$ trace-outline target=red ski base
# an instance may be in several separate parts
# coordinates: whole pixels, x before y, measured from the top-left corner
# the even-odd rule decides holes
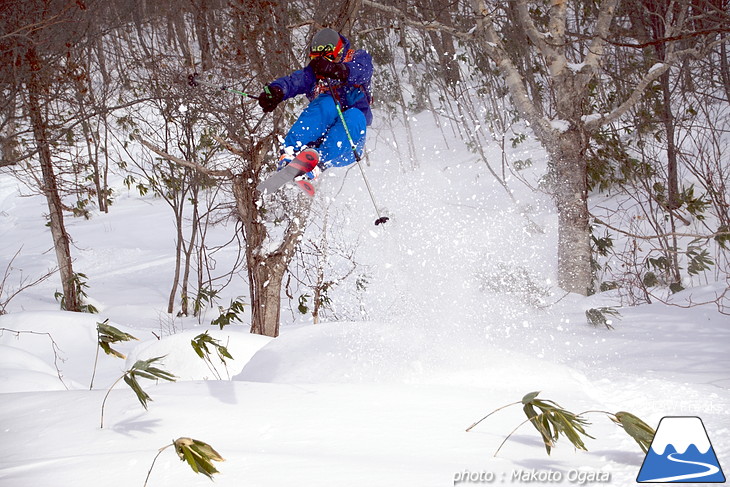
[[[260,193],[273,193],[289,182],[294,182],[308,194],[313,196],[314,192],[314,188],[309,181],[301,184],[299,178],[314,169],[317,165],[319,161],[319,155],[314,149],[306,149],[298,154],[288,165],[259,183],[256,187]]]
[[[307,179],[299,179],[301,180],[296,180],[296,183],[300,189],[310,196],[314,196],[315,192],[315,189],[311,180]]]

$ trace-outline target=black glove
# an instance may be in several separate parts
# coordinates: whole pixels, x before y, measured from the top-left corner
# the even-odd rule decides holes
[[[346,81],[349,76],[349,69],[346,64],[332,62],[321,56],[313,59],[309,64],[317,77],[336,79],[342,81]]]
[[[284,98],[284,94],[282,89],[278,86],[274,86],[268,85],[265,89],[259,96],[258,102],[261,107],[265,113],[273,111]]]

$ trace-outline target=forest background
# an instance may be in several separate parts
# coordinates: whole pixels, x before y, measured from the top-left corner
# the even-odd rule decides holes
[[[506,2],[471,1],[379,2],[368,0],[337,2],[184,1],[3,1],[0,34],[1,80],[0,168],[18,177],[31,190],[45,195],[61,287],[56,297],[69,311],[94,311],[84,299],[89,284],[82,269],[76,269],[66,220],[112,211],[115,195],[109,183],[110,173],[123,175],[127,187],[158,195],[170,205],[177,223],[175,272],[169,295],[168,312],[194,316],[219,293],[236,269],[213,273],[214,261],[205,240],[207,226],[228,217],[238,221],[235,235],[248,287],[246,300],[252,332],[276,337],[279,332],[280,300],[294,256],[302,255],[301,237],[308,224],[311,202],[285,194],[262,205],[254,183],[271,171],[278,138],[303,106],[300,100],[267,117],[246,96],[211,96],[215,89],[190,89],[189,76],[197,72],[200,80],[257,93],[264,84],[306,63],[306,40],[321,26],[333,26],[370,51],[375,63],[373,89],[379,114],[403,125],[410,141],[400,163],[405,171],[419,167],[410,118],[425,111],[454,122],[441,130],[445,141],[456,136],[466,142],[511,199],[507,181],[533,162],[507,160],[505,148],[535,136],[547,153],[549,171],[533,190],[551,195],[558,213],[557,287],[583,295],[614,290],[628,306],[667,299],[674,293],[700,283],[728,281],[727,243],[730,226],[727,155],[730,72],[727,49],[728,9],[724,0],[690,0]],[[326,305],[333,280],[324,276],[321,248],[303,265],[313,277],[307,281],[315,319]],[[6,285],[0,298],[1,312],[20,290]],[[495,143],[503,148],[501,161],[488,158],[483,147]],[[589,204],[607,195],[622,200],[618,206]],[[720,312],[727,312],[727,288],[714,299]],[[229,313],[243,307],[232,302]],[[504,271],[514,277],[520,269]]]

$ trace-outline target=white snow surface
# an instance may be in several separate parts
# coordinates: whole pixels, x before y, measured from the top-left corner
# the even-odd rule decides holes
[[[88,275],[88,294],[99,315],[60,312],[52,293],[59,289],[58,275],[17,295],[0,320],[0,485],[4,487],[142,485],[157,450],[181,435],[208,442],[225,458],[214,481],[216,486],[350,486],[417,487],[484,484],[633,485],[644,456],[637,444],[602,413],[589,413],[587,452],[577,451],[562,437],[548,457],[536,431],[529,424],[519,428],[494,458],[500,443],[525,418],[520,406],[503,409],[467,433],[466,428],[492,411],[535,391],[572,411],[630,411],[656,427],[663,416],[701,416],[721,465],[730,465],[730,320],[711,305],[686,308],[655,304],[623,309],[612,330],[587,326],[584,311],[592,307],[617,305],[612,295],[566,296],[554,288],[557,220],[551,200],[514,180],[508,181],[516,204],[447,125],[443,136],[427,112],[413,118],[418,166],[408,161],[404,129],[377,125],[369,132],[367,173],[388,223],[374,227],[375,214],[358,168],[326,171],[315,199],[315,219],[328,212],[328,226],[348,244],[356,246],[364,288],[348,281],[331,291],[334,310],[318,326],[296,312],[297,301],[283,297],[282,336],[272,339],[249,334],[246,322],[220,329],[209,324],[217,310],[209,309],[202,322],[165,313],[173,268],[173,223],[169,208],[151,196],[140,197],[118,184],[110,214],[95,214],[90,221],[69,219],[76,270]],[[55,266],[51,240],[44,218],[44,202],[5,173],[0,173],[0,273],[19,249],[8,283],[12,288],[23,277],[38,276]],[[108,389],[135,360],[162,356],[162,366],[178,377],[177,382],[140,382],[152,398],[146,411],[123,381],[111,390],[105,406],[105,427],[100,429],[101,404]],[[211,486],[168,450],[159,455],[148,486]],[[127,361],[102,354],[89,391],[96,351],[96,323],[104,320],[140,339],[114,347],[127,355]],[[206,331],[229,349],[235,360],[210,368],[193,353],[189,340]],[[535,161],[521,176],[534,182],[545,171],[544,154],[533,141],[509,152],[508,157]],[[710,284],[681,293],[700,303],[724,288]],[[220,298],[221,305],[247,292],[243,278],[236,278]],[[228,242],[235,227],[232,223],[210,229],[211,243]],[[219,269],[235,259],[236,251],[228,248],[217,255]],[[532,302],[522,274],[545,293]],[[493,162],[502,159],[496,148],[486,148]]]

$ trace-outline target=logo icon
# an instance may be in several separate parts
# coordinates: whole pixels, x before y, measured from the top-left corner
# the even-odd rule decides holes
[[[726,480],[708,436],[704,425],[699,417],[664,417],[660,422],[655,435],[636,480],[641,483],[686,482],[709,483],[724,483]]]

